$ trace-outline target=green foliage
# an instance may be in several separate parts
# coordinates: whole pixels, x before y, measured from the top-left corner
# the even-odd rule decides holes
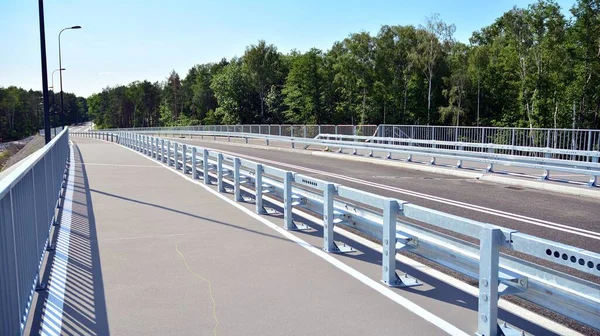
[[[16,140],[31,135],[44,128],[43,113],[43,105],[42,92],[30,90],[29,91],[13,86],[5,88],[0,87],[0,138],[3,141]],[[49,91],[50,116],[51,126],[53,127],[72,124],[81,121],[87,120],[88,110],[88,105],[85,98],[75,96],[74,94],[68,93],[63,93],[64,106],[64,110],[60,111],[60,94]]]
[[[276,47],[261,40],[247,47],[242,57],[193,66],[182,80],[173,70],[163,83],[137,82],[105,89],[87,100],[90,116],[102,127],[158,126],[167,125],[257,123],[377,124],[382,123],[476,125],[538,127],[575,127],[598,128],[600,122],[600,2],[596,0],[578,0],[571,10],[574,18],[569,21],[564,18],[557,3],[552,0],[541,0],[524,8],[512,8],[487,27],[473,33],[468,46],[454,40],[454,24],[447,24],[436,14],[426,20],[423,26],[383,26],[375,36],[365,32],[354,33],[334,44],[328,51],[313,49],[303,53],[295,50],[284,56]],[[8,98],[0,98],[4,103],[0,119],[7,126],[14,107],[22,105],[20,97],[12,95]],[[86,102],[73,99],[68,108],[85,109]]]

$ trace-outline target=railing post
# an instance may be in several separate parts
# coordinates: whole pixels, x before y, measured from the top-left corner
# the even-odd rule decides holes
[[[204,184],[206,185],[210,184],[210,180],[209,173],[208,175],[209,154],[207,149],[203,149],[203,176]]]
[[[303,128],[304,136],[302,137],[307,138],[307,125],[305,125],[307,124],[303,125]]]
[[[291,126],[290,124],[290,137],[293,137],[294,135],[294,129],[293,125],[294,127],[293,123]]]
[[[166,150],[167,152],[167,161],[166,161],[168,166],[172,165],[171,164],[171,147],[170,140],[167,140]]]
[[[284,204],[283,208],[284,212],[284,225],[286,230],[292,230],[297,229],[293,222],[292,203],[292,186],[293,174],[290,172],[285,172],[284,177]]]
[[[182,170],[185,175],[187,172],[187,147],[184,143],[182,146]]]
[[[259,214],[264,214],[265,212],[263,205],[263,186],[262,179],[263,169],[263,165],[261,164],[257,164],[256,166],[255,177],[255,199],[256,213]]]
[[[194,145],[192,148],[191,159],[191,164],[192,168],[191,170],[192,178],[195,179],[197,178],[197,159],[196,157],[197,153],[197,149]]]
[[[324,187],[323,218],[324,232],[324,250],[328,252],[337,252],[336,245],[334,239],[334,203],[335,185],[331,183],[327,183]]]
[[[478,314],[478,326],[477,335],[497,336],[498,293],[499,277],[499,264],[500,240],[503,232],[499,229],[491,227],[482,227],[480,234],[480,254],[479,283]]]
[[[179,169],[178,154],[178,147],[179,147],[177,142],[174,142],[173,144],[173,148],[174,166],[175,170],[177,170]]]
[[[233,161],[234,165],[234,197],[235,201],[242,201],[240,183],[240,168],[241,162],[240,158],[236,157],[235,157]]]
[[[383,203],[383,231],[382,242],[383,246],[382,261],[382,282],[389,286],[393,286],[397,284],[396,263],[396,217],[398,209],[398,203],[394,199],[386,198]]]
[[[162,139],[160,140],[161,146],[160,144],[161,148],[161,157],[160,155],[161,162],[165,162],[165,143],[164,139]]]
[[[220,152],[217,156],[217,163],[218,191],[220,192],[224,192],[225,190],[223,182],[223,170],[222,166],[223,162],[223,156]]]

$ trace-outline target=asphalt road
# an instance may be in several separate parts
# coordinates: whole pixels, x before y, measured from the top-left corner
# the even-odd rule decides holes
[[[236,146],[228,143],[208,141],[196,139],[178,139],[178,141],[241,155],[254,160],[278,167],[310,175],[359,189],[396,198],[416,204],[456,215],[513,229],[544,238],[596,252],[600,252],[600,200],[511,186],[496,184],[475,179],[463,178],[368,163],[305,155],[308,151],[299,150],[293,153],[287,152]]]

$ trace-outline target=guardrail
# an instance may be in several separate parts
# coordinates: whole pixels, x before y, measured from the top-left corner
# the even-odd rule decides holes
[[[353,135],[373,135],[377,133],[378,125],[295,125],[291,124],[275,125],[271,124],[255,125],[244,124],[246,125],[209,125],[187,126],[163,127],[148,127],[117,129],[105,129],[101,131],[115,132],[150,131],[166,131],[170,130],[175,131],[217,132],[248,133],[256,134],[286,136],[304,138],[313,138],[322,133],[327,133]]]
[[[212,132],[192,131],[165,129],[152,131],[148,130],[135,132],[139,134],[180,135],[203,136],[235,138],[252,139],[263,139],[268,146],[271,141],[288,142],[293,149],[296,144],[303,145],[307,148],[312,145],[325,146],[327,150],[333,147],[338,148],[338,152],[342,153],[343,149],[352,150],[352,154],[357,154],[359,150],[369,151],[369,156],[373,156],[373,151],[380,151],[386,153],[386,158],[391,159],[394,154],[404,155],[407,162],[413,161],[413,155],[419,155],[430,157],[429,164],[436,165],[436,159],[452,159],[457,161],[455,168],[464,168],[464,162],[475,162],[487,164],[486,172],[494,172],[494,165],[513,166],[542,170],[541,180],[548,180],[551,171],[578,174],[589,177],[587,185],[591,187],[597,186],[597,180],[600,175],[600,163],[563,160],[543,157],[535,157],[479,152],[410,146],[389,145],[376,143],[368,143],[356,141],[346,141],[299,138],[242,133]],[[600,152],[575,151],[545,148],[524,148],[542,154],[558,152],[564,154],[569,153],[573,155],[586,155],[597,158]]]
[[[40,268],[46,250],[52,250],[50,234],[52,225],[57,223],[57,207],[60,201],[61,193],[64,189],[69,159],[69,132],[66,128],[42,148],[29,156],[13,171],[0,181],[0,322],[0,335],[16,335],[22,333],[29,311],[34,290],[46,288],[40,278]]]
[[[402,287],[418,285],[418,281],[406,275],[398,276],[396,272],[396,252],[402,250],[425,258],[445,267],[477,280],[479,284],[477,334],[489,336],[500,335],[500,330],[506,335],[522,335],[506,324],[498,325],[498,300],[501,295],[512,294],[600,331],[600,284],[540,265],[534,260],[540,260],[572,269],[596,277],[600,277],[600,254],[529,235],[510,229],[479,222],[429,209],[397,199],[385,197],[240,158],[162,138],[128,132],[116,134],[105,132],[88,132],[81,135],[113,141],[165,163],[197,179],[202,179],[204,184],[215,184],[220,192],[232,192],[236,201],[250,200],[245,195],[254,200],[256,213],[265,214],[264,203],[283,199],[284,227],[289,230],[302,229],[292,219],[293,208],[307,210],[323,217],[323,249],[329,252],[343,252],[343,248],[335,244],[334,226],[349,227],[382,242],[382,281],[389,286]],[[478,245],[422,226],[419,222],[479,241]],[[515,256],[514,252],[527,256],[534,261],[525,260]]]
[[[419,140],[448,141],[457,142],[488,143],[528,147],[548,147],[561,149],[582,150],[592,151],[600,149],[600,129],[565,129],[543,128],[520,128],[498,127],[446,126],[393,125],[379,125],[377,136],[399,138],[409,138]]]
[[[401,138],[379,137],[372,137],[351,135],[319,134],[315,139],[351,141],[362,141],[366,143],[373,143],[400,146],[404,144],[429,148],[452,149],[458,150],[479,151],[500,154],[506,154],[522,156],[541,156],[547,158],[554,158],[562,160],[587,161],[598,163],[600,156],[600,151],[575,150],[546,147],[532,147],[483,143],[461,142],[408,139]]]

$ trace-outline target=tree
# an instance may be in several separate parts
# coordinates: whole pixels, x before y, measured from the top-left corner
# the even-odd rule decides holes
[[[411,55],[415,63],[419,65],[426,75],[428,83],[427,104],[427,123],[429,126],[430,120],[430,113],[432,105],[432,90],[433,80],[436,73],[438,63],[444,52],[452,40],[455,29],[454,24],[448,25],[441,20],[439,14],[435,14],[431,17],[427,18],[427,22],[425,27],[418,31],[417,37],[419,41],[416,49]]]
[[[265,102],[266,96],[272,85],[282,85],[284,75],[281,70],[281,56],[276,47],[272,45],[267,45],[264,40],[260,40],[257,45],[252,45],[248,47],[242,59],[253,85],[258,93],[260,105],[260,120],[264,120],[266,116],[265,113]]]

